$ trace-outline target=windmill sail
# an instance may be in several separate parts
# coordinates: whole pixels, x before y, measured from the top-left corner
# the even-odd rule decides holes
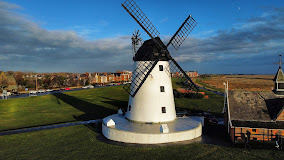
[[[191,15],[190,14],[181,26],[170,40],[168,44],[167,45],[168,48],[169,44],[173,44],[171,45],[177,50],[179,47],[191,32],[193,29],[197,24],[197,22],[193,19]]]
[[[198,23],[189,15],[186,19],[181,26],[170,40],[166,47],[159,37],[159,33],[157,30],[138,6],[133,0],[126,0],[122,5],[124,8],[133,18],[144,30],[151,38],[151,39],[144,42],[144,43],[137,52],[134,57],[134,61],[140,62],[136,64],[136,68],[133,73],[131,84],[124,85],[124,89],[133,97],[134,97],[151,73],[152,71],[159,61],[170,61],[171,65],[171,70],[169,74],[176,73],[180,73],[178,74],[182,76],[176,76],[175,78],[179,77],[176,81],[180,86],[189,90],[193,93],[197,93],[198,88],[193,82],[190,78],[185,72],[171,56],[167,48],[171,43],[175,49],[178,49],[179,47],[187,37],[196,25]]]
[[[175,97],[179,97],[180,98],[184,97],[191,98],[195,98],[196,92],[197,94],[199,90],[197,85],[193,82],[189,76],[179,65],[174,59],[172,59],[169,61],[170,65],[170,70],[174,92]]]
[[[122,5],[124,8],[134,19],[144,30],[152,39],[159,36],[160,33],[158,31],[150,21],[147,17],[133,0],[126,0]]]

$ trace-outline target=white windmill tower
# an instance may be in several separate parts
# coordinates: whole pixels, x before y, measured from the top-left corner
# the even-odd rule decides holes
[[[133,0],[126,0],[122,5],[125,9],[151,38],[143,43],[133,58],[135,69],[132,76],[132,84],[125,85],[124,89],[129,93],[129,100],[127,110],[125,115],[117,116],[110,116],[104,119],[103,128],[103,134],[108,138],[112,140],[133,143],[144,143],[148,144],[173,142],[192,139],[201,136],[201,123],[192,119],[177,119],[176,115],[173,90],[172,83],[173,73],[179,73],[178,79],[182,82],[178,83],[193,93],[197,93],[198,87],[194,84],[190,78],[185,72],[171,56],[168,50],[170,43],[176,50],[178,48],[197,24],[190,14],[181,26],[170,40],[166,46],[159,37],[159,33],[153,25]],[[194,132],[194,134],[190,134],[189,132]]]

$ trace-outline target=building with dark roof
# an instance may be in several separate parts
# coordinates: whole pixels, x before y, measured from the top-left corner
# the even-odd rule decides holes
[[[273,91],[267,92],[243,91],[232,90],[228,90],[226,94],[225,109],[225,123],[232,141],[235,142],[242,141],[242,134],[246,134],[247,130],[252,135],[250,136],[251,140],[266,141],[272,141],[275,139],[276,135],[281,137],[282,135],[284,138],[284,98],[277,96]]]
[[[228,84],[226,89],[224,106],[225,118],[225,124],[227,128],[228,134],[230,135],[231,141],[235,143],[244,141],[244,135],[249,134],[249,139],[257,141],[274,141],[280,138],[284,138],[284,86],[284,75],[280,66],[275,76],[274,80],[275,84],[275,89],[272,91],[262,91],[258,92],[254,91],[232,90],[228,90]]]

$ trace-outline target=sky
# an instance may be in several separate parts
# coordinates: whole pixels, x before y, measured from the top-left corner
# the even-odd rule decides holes
[[[0,0],[0,69],[6,71],[61,72],[114,72],[118,70],[133,70],[131,38],[133,31],[140,29],[142,39],[146,40],[150,38],[125,10],[121,5],[125,0],[50,0],[46,1],[32,0]],[[279,65],[273,63],[280,61],[278,54],[284,54],[284,0],[278,0],[179,0],[134,0],[160,33],[160,37],[166,44],[190,13],[197,22],[197,25],[178,50],[174,50],[172,46],[168,48],[171,54],[184,70],[189,71],[195,70],[202,74],[276,74]]]

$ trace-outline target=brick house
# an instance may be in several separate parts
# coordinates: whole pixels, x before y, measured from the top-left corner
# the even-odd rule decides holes
[[[198,77],[200,75],[196,72],[198,71],[188,71],[186,72],[189,77]]]
[[[283,92],[278,90],[280,87],[276,87],[274,91],[258,91],[260,92],[252,91],[228,90],[228,84],[225,95],[224,107],[225,119],[225,125],[232,142],[236,143],[243,142],[243,136],[248,132],[250,135],[250,140],[266,142],[267,141],[274,141],[280,138],[284,138],[284,97]],[[284,75],[280,67],[274,79],[275,86],[280,86],[282,80],[281,78],[279,82],[279,75]]]
[[[284,98],[277,96],[273,91],[267,92],[243,91],[230,90],[226,93],[225,108],[225,123],[227,130],[233,143],[242,142],[242,134],[246,134],[247,130],[251,135],[249,140],[262,141],[273,141],[277,136],[284,137]]]

